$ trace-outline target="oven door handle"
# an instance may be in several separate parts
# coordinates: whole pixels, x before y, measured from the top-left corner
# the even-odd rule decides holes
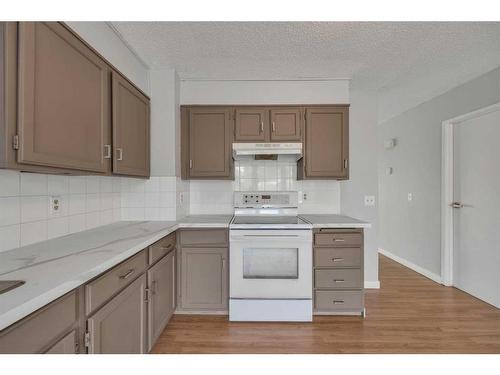
[[[248,237],[253,237],[251,238],[259,237],[270,238],[268,237],[275,238],[296,238],[300,236],[298,235],[276,235],[271,234],[269,235],[247,235],[239,236],[239,238]]]

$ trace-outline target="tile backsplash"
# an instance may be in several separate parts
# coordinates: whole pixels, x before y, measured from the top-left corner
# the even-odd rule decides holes
[[[176,203],[177,177],[152,177],[148,180],[110,176],[68,176],[27,173],[5,170],[0,170],[0,251],[3,251],[107,224],[121,220],[176,220]],[[50,197],[57,197],[60,202],[60,208],[55,214],[50,210]]]
[[[317,180],[297,181],[297,167],[295,161],[280,160],[270,161],[243,160],[235,162],[235,181],[222,181],[190,180],[190,214],[231,214],[233,210],[233,191],[299,191],[299,213],[340,213],[340,187],[338,181],[326,180]]]

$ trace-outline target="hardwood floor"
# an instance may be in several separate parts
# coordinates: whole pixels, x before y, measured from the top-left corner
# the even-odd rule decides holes
[[[316,316],[313,323],[241,323],[227,322],[227,316],[175,315],[153,349],[152,353],[500,353],[500,310],[454,288],[442,286],[385,257],[380,256],[380,270],[381,290],[366,290],[367,317]]]

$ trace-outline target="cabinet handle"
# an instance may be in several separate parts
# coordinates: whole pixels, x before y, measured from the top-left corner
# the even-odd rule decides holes
[[[344,258],[332,258],[332,262],[339,262],[344,260]]]
[[[333,302],[332,300],[333,304],[342,304],[345,302],[342,300],[333,300]]]
[[[334,279],[333,281],[336,283],[342,283],[346,281],[343,279]]]
[[[273,121],[272,124],[272,132],[275,132],[275,121]]]
[[[347,169],[348,164],[348,160],[346,159],[344,159],[344,169]]]
[[[169,244],[168,246],[162,246],[161,249],[163,250],[167,250],[171,249],[173,244]]]
[[[261,121],[260,128],[260,133],[263,133],[264,129],[264,123],[265,122]]]
[[[132,269],[128,270],[125,274],[119,276],[119,279],[124,280],[131,276],[135,271],[134,269]]]
[[[191,159],[189,162],[189,168],[192,169],[193,167],[193,162]]]
[[[118,155],[117,156],[117,161],[122,161],[123,159],[123,149],[121,148],[117,148],[116,150]]]
[[[104,159],[110,159],[111,157],[111,145],[107,144],[109,145],[104,145],[104,151],[105,149],[104,155]]]
[[[333,238],[333,242],[345,242],[345,239],[335,238]]]
[[[226,265],[226,261],[225,258],[222,258],[222,269],[225,269]]]

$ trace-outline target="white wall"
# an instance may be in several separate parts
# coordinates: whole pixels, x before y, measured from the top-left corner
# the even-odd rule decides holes
[[[372,227],[365,230],[365,280],[373,287],[378,286],[378,233],[379,229],[378,206],[377,200],[378,192],[377,159],[378,155],[377,144],[377,95],[373,92],[351,91],[350,122],[350,180],[340,182],[341,209],[342,213],[371,223]],[[376,203],[375,207],[365,207],[364,202],[364,195],[375,195]]]
[[[349,104],[349,80],[311,81],[199,81],[181,80],[180,103],[185,105],[190,104],[302,104]]]
[[[500,67],[409,110],[379,125],[379,181],[380,203],[380,248],[414,264],[439,277],[441,269],[441,208],[441,122],[495,103],[500,102]],[[384,150],[383,141],[389,138],[397,138],[397,146],[391,150]],[[386,175],[385,170],[388,166],[394,169],[393,175]],[[407,196],[410,191],[414,199],[409,203]]]
[[[150,92],[148,68],[127,46],[106,22],[67,22],[67,25],[73,29],[78,35],[88,43],[122,73],[148,95]]]

